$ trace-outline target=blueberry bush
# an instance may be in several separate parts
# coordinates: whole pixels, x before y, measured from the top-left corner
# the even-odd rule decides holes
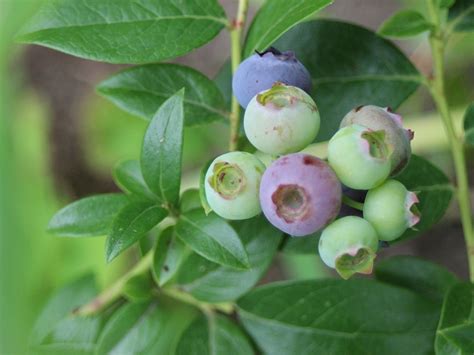
[[[81,58],[119,64],[134,64],[99,84],[98,92],[126,111],[150,122],[143,138],[140,160],[119,163],[112,175],[123,192],[86,197],[63,208],[50,220],[49,231],[59,236],[75,238],[105,236],[105,259],[109,263],[130,248],[138,248],[142,258],[109,288],[99,291],[90,275],[68,283],[51,298],[36,322],[30,344],[33,353],[126,354],[474,354],[474,233],[464,152],[465,145],[474,144],[474,105],[466,110],[463,133],[456,130],[446,98],[444,57],[447,42],[459,32],[474,31],[474,0],[425,0],[425,11],[403,10],[387,19],[377,33],[353,24],[311,16],[330,5],[332,0],[266,0],[244,34],[249,0],[239,0],[236,15],[229,18],[216,0],[56,0],[46,3],[19,35],[19,41],[49,47]],[[459,206],[469,263],[470,281],[460,280],[442,266],[415,257],[399,256],[376,262],[378,248],[413,238],[432,227],[443,216],[453,196]],[[456,175],[454,185],[438,168],[423,158],[412,154],[410,144],[414,136],[395,111],[420,86],[429,90],[449,139]],[[194,189],[181,191],[183,128],[217,121],[229,124],[229,144],[226,154],[209,158]],[[257,285],[279,253],[319,254],[323,262],[339,274],[333,279],[293,280]],[[214,80],[189,67],[165,62],[210,42],[224,29],[230,32],[231,50],[229,62]],[[426,32],[432,50],[433,74],[424,76],[388,38],[403,39]],[[327,155],[314,156],[312,145],[327,146]],[[373,275],[359,278],[357,273]]]

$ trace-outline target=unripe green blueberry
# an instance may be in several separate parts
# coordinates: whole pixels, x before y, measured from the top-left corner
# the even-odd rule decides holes
[[[380,240],[387,241],[393,241],[402,235],[406,229],[412,227],[418,223],[420,219],[420,215],[416,205],[419,201],[416,194],[407,190],[403,184],[395,180],[388,180],[383,184],[369,191],[364,202],[363,213],[364,218],[371,223],[377,232]]]
[[[211,164],[208,169],[205,178],[205,192],[207,201],[214,212],[224,218],[234,220],[248,219],[255,216],[261,212],[258,192],[262,175],[265,169],[265,165],[252,154],[244,152],[230,152],[217,157]]]
[[[410,142],[413,137],[413,132],[403,128],[402,117],[389,109],[371,105],[360,106],[350,111],[344,118],[341,123],[340,128],[354,124],[358,124],[375,131],[385,130],[386,138],[386,144],[394,151],[390,158],[391,162],[391,175],[395,175],[401,171],[407,164],[411,155],[411,149]]]
[[[296,152],[302,149],[312,142],[316,138],[320,125],[320,116],[316,105],[312,98],[305,92],[299,88],[278,83],[270,89],[262,92],[258,94],[252,99],[247,107],[244,118],[244,127],[246,135],[249,140],[256,148],[264,153],[278,155]]]
[[[372,225],[361,217],[351,216],[346,216],[335,221],[324,229],[319,240],[319,254],[323,262],[328,266],[335,269],[346,280],[355,273],[371,274],[373,267],[373,261],[375,258],[378,247],[378,240],[376,232]]]
[[[378,186],[389,176],[391,168],[390,158],[391,152],[385,141],[385,135],[384,131],[373,131],[361,125],[354,124],[340,129],[331,139],[328,144],[328,160],[331,167],[332,167],[343,184],[354,189],[366,190]]]

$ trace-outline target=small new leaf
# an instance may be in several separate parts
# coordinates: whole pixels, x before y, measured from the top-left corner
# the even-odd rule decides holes
[[[141,168],[143,177],[151,191],[153,191],[161,200],[174,206],[178,206],[180,188],[184,121],[183,107],[184,89],[182,89],[163,103],[148,126],[144,139],[141,156]]]
[[[114,170],[114,178],[117,184],[123,191],[143,197],[152,200],[157,200],[157,196],[153,194],[148,187],[142,175],[139,161],[133,160],[128,160],[119,163]]]
[[[149,201],[134,201],[125,206],[116,217],[113,223],[111,231],[106,242],[106,255],[107,263],[111,261],[117,256],[136,242],[166,217],[168,213],[167,210]]]
[[[384,22],[381,26],[378,32],[381,36],[399,38],[410,37],[421,33],[430,30],[431,24],[425,19],[423,15],[416,11],[412,10],[404,10],[395,14]]]
[[[474,102],[472,103],[471,103],[466,111],[464,118],[464,128],[465,136],[464,138],[466,143],[474,146]]]

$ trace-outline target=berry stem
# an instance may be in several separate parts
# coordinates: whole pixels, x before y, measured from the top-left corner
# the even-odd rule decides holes
[[[429,82],[429,89],[440,115],[449,143],[453,159],[457,183],[457,197],[467,252],[470,276],[470,280],[474,282],[474,230],[472,218],[472,207],[470,201],[470,196],[463,141],[454,128],[453,121],[448,103],[446,98],[444,77],[445,65],[444,58],[445,54],[446,34],[435,0],[428,0],[428,11],[434,27],[430,35],[430,43],[432,52],[433,64],[433,77]]]
[[[363,211],[364,204],[360,202],[354,200],[347,196],[343,195],[342,200],[343,203],[348,206],[358,210]]]
[[[239,0],[236,18],[232,23],[230,27],[231,45],[231,57],[232,73],[234,74],[241,61],[242,48],[241,48],[243,32],[247,13],[249,0]],[[234,151],[238,149],[239,132],[240,124],[240,106],[235,96],[233,94],[232,98],[230,120],[230,129],[229,150]]]

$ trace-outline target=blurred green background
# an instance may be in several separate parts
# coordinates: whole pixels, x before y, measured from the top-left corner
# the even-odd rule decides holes
[[[56,210],[76,197],[96,191],[106,191],[111,188],[110,171],[119,160],[138,157],[142,136],[147,123],[121,111],[104,99],[94,94],[93,85],[121,67],[71,61],[69,70],[62,68],[60,64],[69,60],[65,55],[56,56],[52,51],[18,46],[13,43],[14,35],[40,4],[43,0],[0,0],[0,273],[0,354],[25,353],[29,331],[36,316],[52,291],[63,283],[88,271],[96,272],[100,286],[105,286],[131,265],[133,258],[133,251],[109,265],[104,263],[104,238],[74,239],[56,238],[44,232],[48,221]],[[426,92],[419,90],[400,110],[407,118],[407,125],[417,132],[413,150],[428,157],[452,176],[451,161],[446,149],[447,144],[442,129]],[[474,34],[457,36],[450,47],[448,59],[448,91],[458,124],[460,126],[463,109],[474,96]],[[195,184],[194,177],[199,166],[210,157],[223,151],[226,146],[227,131],[224,125],[216,124],[208,127],[187,129],[185,139],[185,157],[186,185]],[[364,0],[336,2],[323,16],[342,18],[374,28],[403,3],[395,0],[378,1]],[[196,67],[213,76],[224,61],[228,52],[227,34],[222,34],[212,46],[194,53],[179,61]],[[315,256],[283,257],[279,260],[280,277],[316,277],[324,275]],[[81,166],[76,177],[86,173],[93,175],[98,182],[95,188],[89,181],[70,183],[75,178],[65,174],[62,168],[71,162],[61,160],[66,154],[71,133],[78,139]],[[454,270],[463,276],[462,238],[458,229],[450,227],[457,224],[456,211],[453,207],[444,223],[449,225],[447,234],[453,234],[455,252],[445,251],[443,255],[428,254],[437,260],[450,257]],[[403,43],[403,49],[423,72],[429,72],[431,66],[429,49],[422,35],[413,40]],[[420,247],[414,244],[403,247],[402,253],[419,254]],[[63,92],[61,109],[55,107],[54,92]],[[232,11],[235,1],[224,1],[227,10]],[[411,6],[420,6],[424,1],[404,1]],[[61,71],[73,75],[74,82],[67,83],[69,77]],[[74,165],[67,173],[74,174]],[[254,1],[252,13],[259,1]],[[63,81],[64,87],[56,87]]]

